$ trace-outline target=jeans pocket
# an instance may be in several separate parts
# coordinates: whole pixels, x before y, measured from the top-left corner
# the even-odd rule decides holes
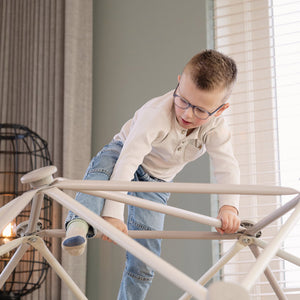
[[[130,226],[130,230],[148,230],[150,231],[155,229],[147,225],[142,223],[135,220],[134,216],[130,215],[128,219],[128,223]]]

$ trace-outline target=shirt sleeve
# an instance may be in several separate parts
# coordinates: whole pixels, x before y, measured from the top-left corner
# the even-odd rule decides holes
[[[205,143],[207,151],[212,161],[213,168],[215,177],[217,183],[224,184],[240,184],[240,171],[238,163],[234,155],[231,142],[231,133],[228,127],[223,118],[220,118],[215,121],[217,126],[210,130],[206,135],[206,139]],[[229,205],[235,207],[238,211],[239,207],[239,195],[221,194],[219,197],[219,207],[222,207],[224,205]]]
[[[164,134],[165,128],[166,126],[164,117],[154,108],[149,108],[147,109],[143,109],[136,114],[133,119],[130,130],[127,136],[111,177],[111,180],[124,181],[130,181],[134,178],[134,174],[138,168],[143,162],[145,156],[152,151],[152,142],[161,138]],[[124,205],[125,204],[110,200],[106,200],[105,205],[103,209],[102,216],[108,216],[124,220]],[[127,195],[127,192],[123,193]]]

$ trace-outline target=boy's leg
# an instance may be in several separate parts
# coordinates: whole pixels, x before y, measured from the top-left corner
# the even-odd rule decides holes
[[[128,252],[126,254],[126,263],[120,288],[118,298],[118,300],[140,300],[145,299],[147,293],[151,285],[154,276],[154,272],[151,268]],[[128,206],[128,219],[127,224],[129,230],[163,230],[165,215],[160,213],[132,206]],[[135,193],[130,193],[131,195],[164,204],[166,203],[170,195],[169,193],[144,193],[139,192]],[[151,251],[160,256],[161,248],[161,239],[136,239],[139,243]],[[145,176],[150,176],[146,174]]]
[[[79,255],[83,253],[86,245],[86,237],[92,237],[96,234],[96,230],[91,226],[87,225],[88,224],[71,211],[70,210],[65,221],[66,237],[63,241],[62,244],[63,249],[67,251],[72,255]],[[109,180],[113,171],[116,162],[123,145],[119,142],[112,142],[103,148],[92,160],[88,168],[84,177],[84,180]],[[75,199],[80,203],[99,215],[100,215],[104,205],[105,199],[82,193],[77,193]],[[86,226],[82,225],[86,224]]]

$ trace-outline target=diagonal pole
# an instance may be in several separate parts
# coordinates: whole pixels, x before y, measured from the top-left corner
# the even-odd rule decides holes
[[[298,221],[300,217],[300,204],[299,202],[294,211],[291,215],[283,225],[277,234],[274,238],[268,245],[264,251],[262,252],[253,266],[248,273],[246,277],[242,282],[242,286],[248,290],[249,290],[259,276],[265,269],[271,260],[276,254],[282,242],[285,238],[291,229],[295,226]]]
[[[264,272],[264,273],[272,288],[277,296],[279,300],[288,300],[288,298],[284,295],[283,291],[277,282],[277,281],[273,273],[270,268],[271,267],[267,267]],[[255,244],[251,244],[253,245],[249,245],[249,247],[256,259],[259,257],[260,253],[259,249],[258,248]]]
[[[126,195],[122,193],[118,192],[94,191],[84,191],[88,194],[116,201],[143,208],[170,215],[182,218],[188,220],[193,221],[211,226],[217,227],[221,227],[221,221],[218,219],[196,213],[182,209],[166,205],[130,195]],[[241,227],[241,231],[246,228]]]
[[[43,191],[50,197],[65,207],[71,210],[90,224],[99,230],[120,246],[154,269],[156,271],[179,287],[193,295],[197,300],[205,300],[207,289],[199,285],[192,279],[147,249],[134,240],[129,237],[101,218],[84,206],[79,203],[71,197],[56,188]]]
[[[36,194],[37,190],[33,190],[26,192],[20,196],[11,201],[14,203],[9,203],[0,209],[0,218],[1,216],[0,223],[0,233],[4,229],[6,225],[19,215],[19,214],[28,204],[32,199],[32,197]]]
[[[46,246],[44,242],[40,237],[36,236],[30,236],[28,240],[29,243],[40,252],[42,256],[46,259],[49,264],[57,274],[66,284],[70,289],[76,297],[77,299],[82,300],[86,300],[88,299],[64,269]]]
[[[300,195],[298,195],[284,205],[278,208],[274,211],[259,221],[251,227],[244,233],[246,234],[253,235],[257,232],[271,223],[285,214],[294,208],[300,201]]]
[[[24,240],[26,240],[26,237],[24,237],[20,238],[14,239],[0,246],[0,257],[5,254],[11,251],[19,246],[23,243],[24,243]]]
[[[1,273],[0,278],[0,288],[1,288],[9,277],[10,275],[16,267],[29,247],[29,245],[27,244],[21,244],[10,260]]]
[[[222,224],[220,220],[215,218],[193,212],[163,204],[154,202],[141,198],[134,196],[128,195],[118,192],[96,191],[85,191],[85,193],[108,199],[127,204],[147,209],[166,214],[184,219],[215,227],[219,228]],[[240,226],[238,230],[241,231],[245,231],[245,228]]]
[[[277,256],[294,264],[299,266],[300,268],[300,258],[290,253],[280,249],[276,252],[276,256]],[[265,249],[268,245],[267,243],[259,239],[255,238],[253,238],[253,243],[262,248]]]
[[[233,245],[217,262],[217,263],[210,268],[197,282],[202,285],[205,285],[222,267],[228,262],[241,250],[246,246],[243,243],[238,240]],[[187,293],[185,293],[177,300],[187,300],[191,299],[192,296]]]

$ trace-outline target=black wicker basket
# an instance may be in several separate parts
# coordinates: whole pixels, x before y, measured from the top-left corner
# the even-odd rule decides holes
[[[35,169],[52,164],[49,153],[47,142],[27,127],[15,124],[0,124],[0,207],[31,188],[27,185],[20,184],[20,178],[25,174]],[[49,266],[42,256],[32,247],[30,247],[4,285],[0,291],[0,299],[17,299],[38,289],[45,280]],[[46,229],[51,227],[52,213],[52,200],[44,196],[44,202],[41,211],[39,221],[41,228]],[[15,218],[14,223],[15,226],[29,219],[31,203]],[[15,251],[12,251],[7,255],[0,257],[0,271],[3,270]],[[5,242],[3,235],[0,232],[0,244]],[[50,241],[46,239],[45,242],[50,249],[51,246]],[[12,239],[17,237],[13,235]]]

